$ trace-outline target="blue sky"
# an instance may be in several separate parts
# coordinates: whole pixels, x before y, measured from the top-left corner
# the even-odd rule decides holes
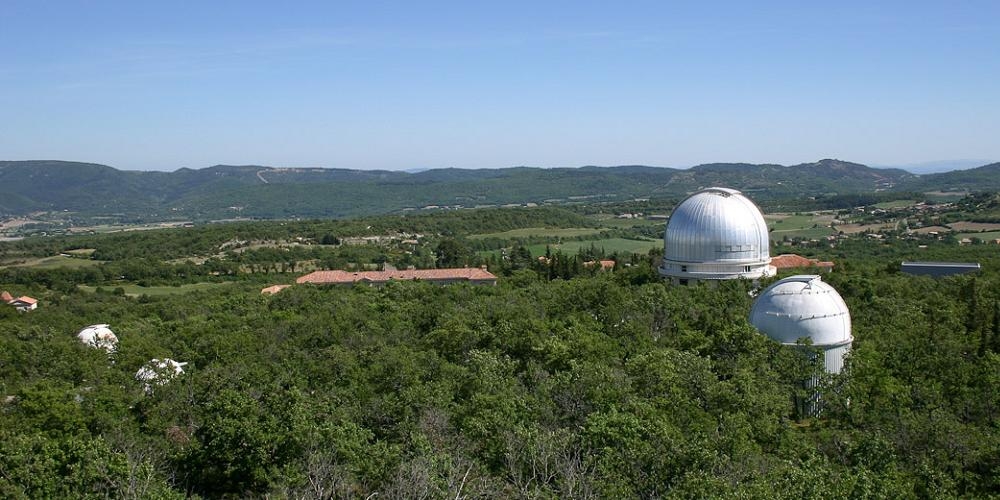
[[[121,168],[168,170],[230,164],[388,169],[447,167],[567,166],[639,164],[682,167],[708,162],[738,161],[792,164],[830,157],[870,164],[893,165],[965,158],[1000,160],[1000,1],[902,2],[556,2],[298,2],[47,2],[3,0],[0,4],[0,159],[59,159],[98,162]]]

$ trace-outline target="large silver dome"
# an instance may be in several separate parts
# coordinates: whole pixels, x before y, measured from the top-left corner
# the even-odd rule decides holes
[[[753,279],[774,275],[775,271],[770,265],[768,228],[761,212],[755,204],[736,190],[712,186],[688,197],[675,208],[666,227],[664,239],[664,259],[659,273],[677,283],[685,285],[688,281],[745,278]]]
[[[755,327],[770,338],[787,345],[797,345],[799,339],[808,339],[813,346],[823,351],[825,369],[831,373],[840,373],[843,366],[843,357],[849,351],[852,341],[850,313],[845,302],[835,289],[815,275],[797,275],[780,280],[764,290],[756,300],[751,310],[750,321]]]

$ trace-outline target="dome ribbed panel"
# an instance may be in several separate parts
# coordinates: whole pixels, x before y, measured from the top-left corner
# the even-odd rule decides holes
[[[814,346],[837,346],[851,341],[851,318],[846,304],[836,290],[817,276],[801,275],[786,278],[774,284],[761,293],[753,305],[750,316],[750,322],[760,331],[776,341],[787,344],[795,344],[800,338],[808,338]]]
[[[846,304],[834,288],[814,275],[799,275],[780,280],[763,291],[753,304],[749,320],[758,330],[772,339],[787,345],[795,344],[802,338],[808,339],[812,345],[823,350],[824,366],[828,373],[840,373],[843,366],[843,358],[850,349],[852,340],[850,314]]]
[[[675,209],[667,225],[664,239],[665,261],[698,263],[765,264],[769,261],[769,239],[767,226],[759,209],[752,202],[737,191],[711,188],[688,197]]]

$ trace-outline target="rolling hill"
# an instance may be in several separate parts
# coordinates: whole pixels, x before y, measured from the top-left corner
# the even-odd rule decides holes
[[[216,219],[236,216],[265,218],[304,217],[336,217],[390,212],[429,205],[474,206],[533,202],[610,201],[637,198],[679,198],[704,186],[719,185],[740,189],[760,200],[895,190],[1000,189],[1000,163],[975,169],[918,176],[899,169],[878,169],[851,162],[827,159],[816,162],[789,166],[771,164],[717,163],[700,165],[684,170],[643,166],[561,168],[437,169],[416,172],[219,165],[202,169],[180,169],[173,172],[122,171],[105,165],[62,161],[0,161],[0,215],[20,215],[36,211],[70,211],[87,215],[120,214],[140,216],[146,219]]]

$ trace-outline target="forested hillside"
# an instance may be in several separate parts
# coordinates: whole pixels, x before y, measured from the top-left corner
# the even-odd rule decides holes
[[[386,259],[387,247],[340,242],[366,234],[427,232],[431,266],[471,234],[537,227],[589,229],[582,215],[548,209],[444,212],[431,215],[340,221],[245,223],[67,238],[34,238],[0,244],[1,258],[66,252],[64,267],[3,267],[0,288],[42,299],[39,309],[24,314],[0,306],[0,496],[7,498],[123,497],[494,498],[752,497],[758,498],[970,498],[995,496],[1000,487],[1000,390],[1000,256],[992,244],[961,246],[944,239],[880,241],[862,237],[799,249],[837,265],[825,278],[846,300],[853,316],[855,343],[844,373],[822,384],[822,413],[814,419],[796,413],[796,400],[806,395],[801,382],[820,372],[820,366],[760,335],[746,320],[753,298],[750,282],[727,282],[718,287],[668,287],[654,270],[660,254],[618,255],[613,273],[580,266],[580,259],[553,252],[546,265],[521,246],[491,266],[502,277],[496,288],[395,282],[383,288],[294,286],[270,297],[259,292],[267,284],[292,282],[298,274],[284,263],[307,256],[349,266]],[[981,261],[983,273],[937,280],[899,274],[900,259]],[[134,374],[153,358],[186,362],[185,373],[148,392]],[[113,354],[81,344],[74,334],[87,325],[109,323],[121,341]],[[391,259],[423,258],[400,252]]]
[[[1000,336],[996,322],[997,280],[944,279],[842,274],[830,276],[854,311],[856,344],[847,372],[824,391],[825,410],[821,418],[799,422],[792,401],[797,383],[817,369],[756,333],[745,321],[750,302],[745,284],[731,283],[719,288],[670,288],[660,283],[631,284],[628,275],[545,282],[519,274],[495,289],[402,284],[380,289],[291,288],[270,299],[244,287],[172,297],[136,299],[104,294],[69,293],[30,314],[3,313],[0,346],[4,419],[0,423],[0,493],[9,498],[65,497],[86,494],[117,497],[254,495],[363,497],[374,493],[393,498],[424,496],[691,497],[730,495],[797,498],[982,496],[996,491],[1000,444],[995,426],[1000,400]],[[186,374],[146,395],[132,376],[149,359],[166,357],[189,363]],[[72,334],[84,325],[109,321],[122,340],[114,355],[80,345]]]
[[[972,191],[995,190],[994,186],[1000,181],[1000,163],[993,163],[975,168],[922,176],[912,184],[913,189],[932,190],[965,190]]]
[[[68,211],[87,216],[117,215],[145,221],[225,219],[235,217],[275,218],[352,216],[378,214],[433,205],[472,207],[486,205],[596,201],[624,201],[636,198],[676,199],[702,187],[721,185],[743,190],[760,200],[866,193],[903,188],[918,178],[899,169],[879,169],[837,160],[790,166],[738,164],[707,164],[684,170],[646,167],[520,168],[475,170],[441,169],[416,173],[312,168],[307,169],[254,166],[217,166],[199,170],[185,169],[169,172],[120,171],[103,165],[54,161],[0,161],[0,216],[22,215],[34,211]],[[979,184],[982,190],[996,183]]]

